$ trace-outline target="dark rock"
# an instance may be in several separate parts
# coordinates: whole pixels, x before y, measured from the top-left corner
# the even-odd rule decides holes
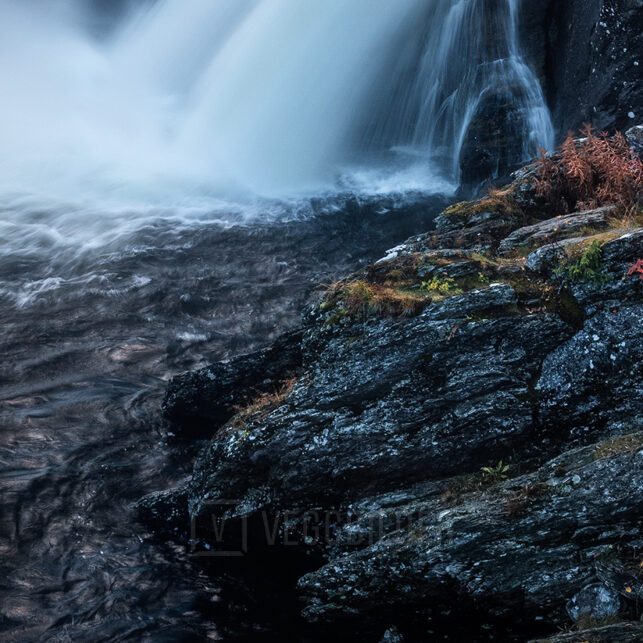
[[[542,357],[573,334],[571,328],[554,315],[514,315],[515,295],[510,286],[500,285],[445,300],[417,318],[393,323],[382,321],[338,331],[322,327],[309,328],[304,338],[305,371],[298,385],[283,406],[246,432],[228,429],[209,445],[197,462],[191,488],[191,512],[198,513],[208,498],[236,498],[242,513],[263,508],[357,496],[409,482],[471,470],[504,457],[533,441],[535,427],[530,387],[540,371]]]
[[[621,610],[621,600],[619,594],[602,584],[596,583],[587,586],[575,595],[567,604],[566,609],[571,619],[575,622],[583,621],[599,622],[617,617]]]
[[[188,495],[186,488],[178,488],[151,494],[141,499],[137,504],[137,508],[140,519],[151,527],[156,533],[171,537],[183,536],[187,533],[190,522],[187,503]]]
[[[617,312],[602,312],[588,320],[583,330],[555,350],[545,358],[536,390],[541,398],[539,420],[554,431],[563,426],[573,427],[580,432],[590,431],[623,421],[633,429],[643,425],[643,327],[641,323],[643,304],[623,309]]]
[[[599,209],[557,217],[540,222],[529,226],[523,227],[513,232],[501,242],[498,251],[500,255],[506,255],[516,251],[523,246],[529,246],[547,244],[574,234],[582,230],[603,230],[608,227],[608,217],[615,212],[613,207],[605,207]]]
[[[627,232],[610,241],[606,241],[601,247],[601,262],[600,269],[595,279],[571,281],[570,286],[573,294],[577,301],[590,312],[600,308],[611,307],[616,308],[628,303],[637,303],[643,301],[643,281],[637,278],[627,276],[628,269],[643,255],[643,229],[635,229]]]
[[[643,3],[639,0],[568,0],[564,2],[548,1],[522,3],[522,11],[527,17],[522,31],[528,56],[543,78],[554,120],[560,137],[571,129],[576,130],[585,122],[591,122],[599,129],[624,129],[636,124],[641,117],[643,102],[643,87],[640,82],[643,53]]]
[[[304,616],[317,628],[354,632],[374,642],[396,622],[410,641],[450,636],[456,640],[522,640],[552,633],[573,619],[632,618],[643,591],[638,556],[641,546],[643,465],[643,282],[627,270],[643,252],[643,229],[615,229],[606,209],[554,218],[535,190],[534,164],[517,173],[511,186],[480,201],[454,205],[438,218],[436,231],[409,239],[377,263],[337,284],[305,317],[303,329],[266,350],[177,379],[170,387],[165,412],[188,427],[202,420],[214,434],[199,455],[187,487],[143,500],[140,515],[161,530],[165,515],[204,525],[214,517],[232,523],[235,538],[244,528],[254,555],[274,556],[275,548],[287,549],[285,533],[292,533],[296,550],[322,566],[301,580],[299,587],[306,606]],[[297,383],[261,414],[232,416],[239,407],[294,374]],[[271,547],[260,549],[264,520],[287,515]],[[600,260],[587,274],[569,269],[596,241]],[[385,307],[375,297],[420,299],[420,306],[409,311]],[[311,515],[320,532],[311,540],[305,528]],[[513,250],[526,244],[535,247],[526,260]],[[426,279],[443,280],[443,290],[427,288]],[[198,540],[212,547],[211,527]],[[620,596],[618,615],[606,597]],[[362,293],[351,306],[350,292]]]
[[[567,257],[566,247],[572,247],[578,244],[582,240],[579,238],[572,238],[539,247],[528,255],[525,262],[526,268],[530,271],[546,277],[552,276],[555,270],[557,270]]]
[[[550,638],[533,641],[530,643],[586,643],[591,641],[593,643],[639,643],[643,638],[643,623],[624,622],[621,623],[588,629],[580,631],[557,635]]]
[[[195,372],[190,372],[176,377],[170,382],[163,403],[163,412],[178,428],[181,433],[188,434],[205,429],[212,433],[233,416],[239,408],[262,393],[273,392],[286,380],[296,375],[301,367],[301,333],[297,331],[283,336],[269,348],[225,362],[218,363]]]
[[[643,125],[638,125],[628,130],[625,135],[630,146],[640,159],[643,160]]]
[[[404,643],[404,638],[396,627],[391,627],[386,630],[380,642],[381,643]]]
[[[460,157],[461,181],[464,190],[474,188],[487,180],[507,176],[510,171],[523,161],[523,132],[526,126],[524,122],[524,111],[520,107],[520,88],[505,87],[501,89],[489,90],[481,97],[475,114],[465,135]]]
[[[429,606],[442,603],[452,604],[470,598],[483,608],[487,618],[492,620],[518,614],[534,623],[541,621],[559,622],[567,600],[595,577],[594,561],[617,546],[640,542],[640,528],[643,515],[639,490],[643,481],[643,445],[640,433],[638,450],[601,457],[595,446],[568,453],[563,460],[553,461],[539,471],[469,496],[456,505],[426,515],[411,528],[388,535],[364,550],[338,557],[318,571],[304,577],[299,584],[307,602],[305,616],[316,623],[350,619],[359,614],[377,620],[378,614],[407,613],[416,610],[427,611]]]

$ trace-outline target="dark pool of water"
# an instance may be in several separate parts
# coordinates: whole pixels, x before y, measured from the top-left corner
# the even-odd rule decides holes
[[[398,206],[339,198],[302,219],[227,226],[205,221],[178,228],[167,221],[150,221],[130,235],[87,250],[31,238],[22,248],[19,235],[0,252],[0,355],[0,464],[1,488],[0,639],[11,641],[159,641],[251,639],[279,640],[296,610],[291,604],[292,579],[280,574],[278,561],[268,569],[257,569],[252,580],[230,568],[207,573],[192,560],[184,546],[157,541],[136,519],[134,503],[146,493],[167,488],[188,474],[194,446],[170,441],[158,410],[167,380],[174,373],[257,348],[282,331],[295,326],[317,286],[383,255],[385,250],[410,235],[427,229],[442,201],[429,197]]]

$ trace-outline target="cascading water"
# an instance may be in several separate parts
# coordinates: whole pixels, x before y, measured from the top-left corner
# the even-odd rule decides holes
[[[0,9],[0,86],[3,96],[0,142],[3,152],[0,183],[20,190],[55,189],[70,193],[96,185],[121,194],[139,187],[145,196],[221,192],[234,186],[266,193],[290,193],[302,187],[330,186],[339,171],[364,151],[405,150],[426,159],[439,159],[447,180],[457,182],[462,151],[481,106],[491,98],[511,102],[511,133],[520,139],[520,158],[553,144],[552,126],[538,81],[521,56],[517,33],[518,0],[325,0],[161,0],[135,13],[111,39],[96,42],[83,27],[77,3],[61,1],[49,6],[6,0]],[[426,167],[427,188],[440,165]]]
[[[395,81],[387,90],[388,99],[384,101],[383,107],[370,124],[365,139],[366,144],[378,149],[393,145],[404,146],[409,150],[443,158],[451,177],[456,181],[459,176],[462,150],[481,105],[490,99],[497,103],[510,102],[514,122],[509,125],[518,142],[509,162],[515,163],[532,157],[540,146],[549,150],[554,145],[554,130],[539,81],[522,57],[518,37],[518,19],[520,0],[459,0],[451,2],[435,2],[427,9],[419,38],[407,47],[389,74]]]

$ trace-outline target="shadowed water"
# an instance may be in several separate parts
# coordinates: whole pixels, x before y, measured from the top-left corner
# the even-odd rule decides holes
[[[401,202],[338,197],[304,204],[281,220],[223,224],[221,214],[187,227],[159,219],[128,235],[100,244],[80,246],[40,232],[27,243],[8,245],[0,258],[1,344],[0,394],[2,503],[2,546],[0,639],[19,641],[185,640],[226,637],[273,637],[292,601],[286,585],[280,595],[278,578],[271,578],[265,595],[226,574],[208,579],[181,547],[157,543],[136,520],[134,503],[146,493],[169,487],[187,474],[187,446],[169,440],[158,410],[167,379],[174,373],[259,347],[282,330],[295,326],[317,285],[375,258],[404,238],[427,228],[442,200],[424,197]],[[20,218],[56,220],[55,213],[21,211]],[[266,594],[281,606],[278,612],[266,610]]]

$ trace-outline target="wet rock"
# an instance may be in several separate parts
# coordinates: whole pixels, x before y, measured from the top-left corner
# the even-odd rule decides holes
[[[325,564],[299,582],[307,621],[376,640],[395,623],[404,623],[404,635],[413,641],[446,635],[464,640],[486,640],[500,632],[510,641],[552,633],[573,619],[599,619],[614,606],[606,597],[621,596],[619,618],[633,618],[633,604],[643,592],[634,558],[641,547],[643,427],[643,281],[627,276],[628,268],[643,252],[643,229],[615,229],[609,208],[554,218],[535,188],[535,165],[516,173],[513,184],[481,200],[453,205],[438,218],[436,231],[414,237],[394,249],[383,260],[336,284],[305,316],[302,330],[264,351],[176,380],[168,392],[167,412],[188,426],[199,420],[220,429],[201,451],[186,489],[144,501],[140,513],[153,524],[168,508],[201,524],[213,516],[247,527],[251,543],[260,543],[264,518],[286,515],[298,548],[324,557]],[[260,414],[235,414],[239,406],[295,372],[296,383]],[[421,304],[409,310],[374,304],[374,297],[411,298]],[[588,272],[569,270],[589,248],[598,258]],[[302,527],[312,512],[323,528],[311,542]],[[526,259],[515,250],[533,247]]]
[[[615,312],[599,313],[587,321],[585,327],[571,339],[556,349],[545,358],[536,390],[541,397],[540,422],[556,431],[560,425],[574,427],[577,432],[591,431],[624,420],[633,428],[643,425],[643,328],[641,324],[643,305],[637,305]]]
[[[625,129],[640,122],[643,99],[643,88],[640,82],[643,46],[643,4],[638,0],[615,0],[608,2],[597,0],[569,0],[565,2],[538,3],[539,7],[525,6],[523,11],[540,11],[541,34],[536,29],[526,36],[533,42],[533,49],[540,51],[543,73],[555,123],[561,136],[571,129],[576,129],[585,122],[591,122],[599,129]],[[522,5],[538,4],[529,2]]]
[[[527,257],[525,263],[526,268],[532,272],[546,277],[552,276],[554,272],[561,264],[567,256],[566,248],[576,246],[581,240],[577,238],[571,238],[555,243],[542,246],[530,253]]]
[[[597,456],[594,446],[567,454],[566,467],[553,463],[534,473],[468,496],[463,501],[436,513],[428,513],[410,529],[393,532],[360,552],[342,555],[300,581],[300,588],[307,602],[304,616],[317,623],[351,618],[358,614],[376,619],[378,613],[426,611],[427,606],[441,602],[456,603],[471,599],[479,605],[489,620],[506,618],[512,614],[537,622],[559,622],[568,599],[595,578],[595,560],[618,545],[639,542],[642,511],[639,490],[643,480],[643,451],[619,453],[603,458]]]
[[[176,425],[182,434],[190,434],[204,429],[211,434],[233,416],[239,408],[261,393],[274,392],[281,383],[297,374],[301,365],[300,332],[294,332],[283,336],[269,348],[225,362],[217,363],[196,372],[190,372],[177,376],[170,382],[163,403],[163,414]]]
[[[585,643],[590,641],[593,643],[639,643],[643,638],[643,624],[631,622],[625,622],[616,624],[586,629],[579,631],[557,635],[550,638],[534,640],[530,643]]]
[[[584,229],[600,231],[608,227],[608,218],[614,211],[614,207],[605,207],[600,209],[557,217],[540,222],[536,224],[521,228],[513,232],[501,242],[498,251],[500,255],[506,255],[516,251],[522,247],[549,244],[556,240],[564,238]]]
[[[595,278],[587,279],[571,280],[570,287],[573,294],[577,301],[591,313],[596,310],[607,307],[617,308],[628,303],[637,303],[643,301],[643,282],[639,279],[626,276],[629,268],[643,255],[643,229],[638,228],[619,235],[614,239],[605,241],[601,247],[600,260],[600,266]]]
[[[243,511],[353,496],[394,487],[402,482],[438,477],[472,469],[502,458],[516,448],[529,446],[535,431],[530,387],[541,368],[542,355],[570,337],[574,331],[556,315],[515,315],[511,308],[516,302],[511,286],[499,285],[445,300],[416,318],[403,321],[379,321],[338,330],[314,327],[307,330],[303,345],[306,367],[297,387],[283,405],[258,424],[242,432],[231,429],[212,442],[197,462],[191,488],[191,511],[197,513],[208,497],[236,498]]]
[[[137,504],[138,517],[157,533],[170,537],[182,537],[187,533],[190,522],[188,511],[188,497],[187,488],[181,487],[179,488],[153,493],[141,499]]]
[[[396,627],[389,627],[386,631],[379,643],[404,643],[404,638]]]
[[[523,161],[522,131],[525,126],[524,119],[524,112],[520,107],[519,97],[523,90],[519,87],[505,87],[500,90],[486,92],[482,97],[465,135],[460,157],[461,182],[465,190],[474,188],[489,179],[507,176],[511,170]]]
[[[567,604],[566,608],[570,617],[574,622],[578,622],[582,620],[585,622],[599,622],[616,617],[621,610],[621,602],[619,594],[602,584],[595,583],[584,588],[571,599]]]
[[[631,128],[627,131],[625,135],[628,142],[633,151],[637,154],[637,156],[643,160],[643,125],[638,125]]]

